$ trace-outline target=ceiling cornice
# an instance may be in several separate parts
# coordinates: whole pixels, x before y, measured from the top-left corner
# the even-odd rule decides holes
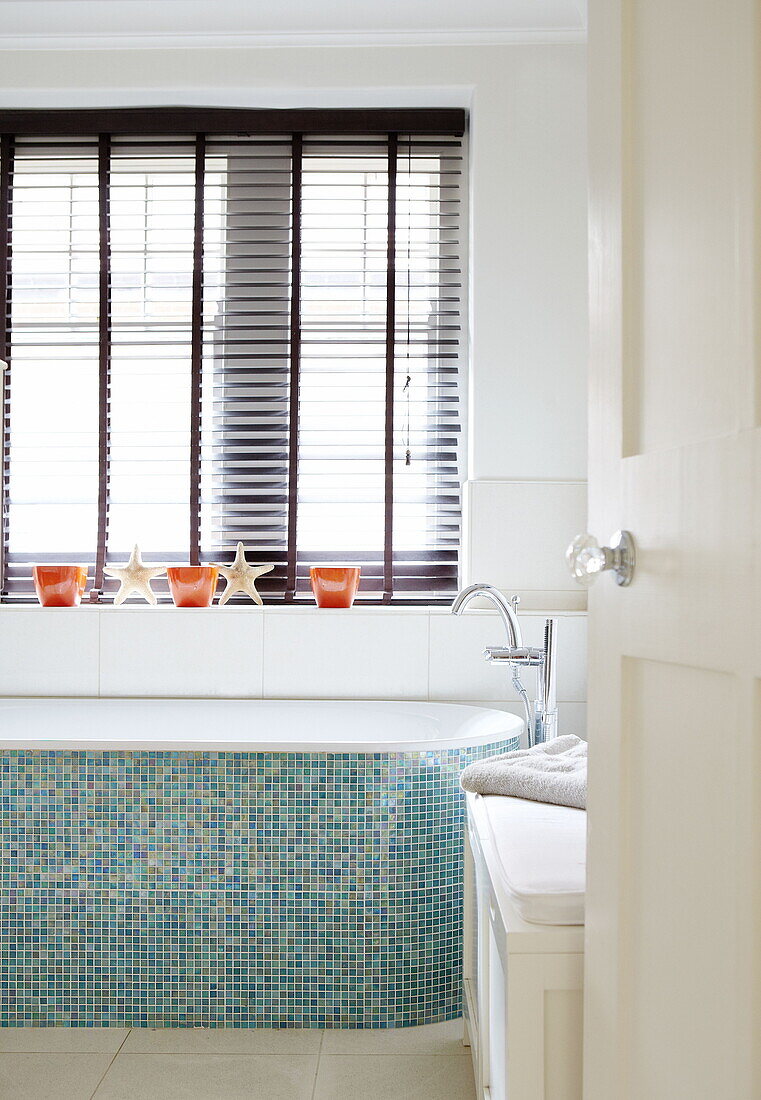
[[[419,31],[349,32],[257,34],[118,34],[4,35],[0,29],[0,51],[77,51],[102,50],[233,49],[336,47],[485,46],[558,44],[585,43],[587,34],[582,28],[561,28]]]

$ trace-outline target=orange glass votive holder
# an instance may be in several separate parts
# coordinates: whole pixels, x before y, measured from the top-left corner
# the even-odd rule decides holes
[[[45,607],[71,607],[79,605],[87,583],[87,567],[78,565],[34,565],[32,571],[35,588],[40,604]]]
[[[175,606],[180,608],[195,607],[210,607],[216,588],[219,572],[217,566],[200,565],[198,566],[171,566],[167,568],[168,583]]]
[[[312,566],[310,570],[311,585],[318,607],[323,608],[348,608],[352,606],[360,581],[361,567],[347,566]]]

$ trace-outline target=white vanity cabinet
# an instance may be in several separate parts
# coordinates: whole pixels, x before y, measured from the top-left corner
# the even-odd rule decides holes
[[[520,917],[504,880],[503,864],[497,853],[484,799],[469,794],[465,849],[464,981],[466,1041],[472,1048],[478,1100],[582,1100],[582,1045],[583,925],[530,923]]]

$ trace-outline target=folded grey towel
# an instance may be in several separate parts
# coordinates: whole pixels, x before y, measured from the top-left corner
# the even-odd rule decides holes
[[[460,777],[460,784],[465,791],[486,795],[504,795],[585,809],[587,786],[587,743],[572,735],[565,735],[527,749],[509,752],[477,761],[465,768]]]

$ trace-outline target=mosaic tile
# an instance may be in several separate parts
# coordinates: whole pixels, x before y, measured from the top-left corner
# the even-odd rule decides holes
[[[436,1022],[461,1015],[462,801],[457,779],[462,769],[477,757],[518,747],[516,738],[470,749],[380,754],[253,752],[6,751],[0,758],[0,1026],[237,1027],[396,1027]]]

